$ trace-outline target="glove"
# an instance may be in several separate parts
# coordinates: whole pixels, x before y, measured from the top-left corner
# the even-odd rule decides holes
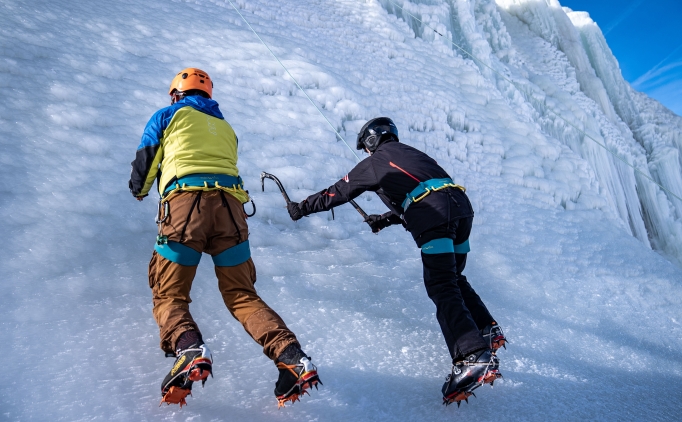
[[[373,233],[377,233],[381,230],[389,226],[390,224],[384,216],[375,214],[373,214],[368,216],[365,220],[370,227]]]
[[[392,225],[402,223],[402,219],[398,216],[388,211],[387,213],[380,215],[373,214],[368,216],[365,220],[371,228],[373,233],[377,233],[381,230]]]
[[[297,221],[303,217],[299,204],[295,202],[291,202],[287,204],[287,209],[290,216],[293,221]]]

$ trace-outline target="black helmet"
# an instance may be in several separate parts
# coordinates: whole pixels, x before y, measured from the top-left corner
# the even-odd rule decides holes
[[[369,121],[363,126],[358,135],[357,140],[357,149],[361,150],[365,148],[371,152],[374,152],[382,141],[393,138],[398,142],[398,129],[392,120],[387,117],[379,117]]]

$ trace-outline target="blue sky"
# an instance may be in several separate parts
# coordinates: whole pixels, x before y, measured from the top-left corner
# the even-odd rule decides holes
[[[602,30],[612,51],[618,60],[624,77],[629,81],[636,90],[646,93],[660,102],[677,114],[682,116],[682,0],[559,0],[562,5],[577,11],[586,11]]]

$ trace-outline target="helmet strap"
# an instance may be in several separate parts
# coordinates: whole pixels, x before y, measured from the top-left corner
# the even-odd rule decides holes
[[[173,105],[179,101],[184,98],[184,92],[176,90],[175,89],[171,95],[171,105]]]

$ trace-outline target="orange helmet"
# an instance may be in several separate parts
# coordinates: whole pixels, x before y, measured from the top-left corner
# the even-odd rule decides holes
[[[197,68],[186,68],[177,74],[172,81],[169,90],[169,95],[172,95],[175,90],[182,91],[186,91],[196,89],[206,92],[211,99],[212,95],[212,90],[213,84],[211,79],[207,73]]]

